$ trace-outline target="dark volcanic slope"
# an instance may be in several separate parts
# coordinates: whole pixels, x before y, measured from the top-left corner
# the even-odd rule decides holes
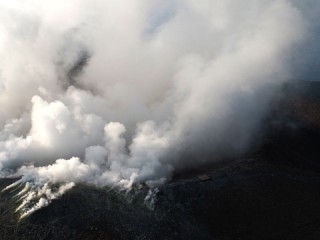
[[[318,174],[308,171],[299,171],[295,169],[256,161],[251,159],[247,159],[226,168],[217,170],[207,174],[212,178],[206,181],[200,181],[197,177],[178,181],[162,187],[158,196],[156,207],[153,211],[146,207],[141,198],[145,193],[135,197],[134,201],[130,202],[130,195],[121,194],[111,191],[85,186],[78,186],[66,194],[60,199],[53,202],[50,206],[39,211],[27,219],[17,223],[13,211],[15,206],[10,197],[14,193],[2,194],[0,207],[1,211],[0,228],[1,239],[320,239],[320,178]]]
[[[267,240],[303,240],[320,239],[320,161],[319,157],[320,141],[318,99],[308,96],[308,92],[294,93],[286,92],[290,97],[278,104],[268,122],[262,144],[245,158],[235,160],[223,166],[206,172],[205,177],[191,176],[177,179],[161,187],[157,197],[157,202],[154,210],[150,210],[143,200],[148,190],[143,189],[137,194],[127,194],[108,189],[98,189],[88,186],[77,186],[49,206],[37,212],[28,218],[18,222],[14,210],[16,206],[12,198],[15,192],[0,193],[0,239],[143,239],[206,239],[231,240],[238,239]],[[5,187],[14,180],[1,179],[0,188]]]

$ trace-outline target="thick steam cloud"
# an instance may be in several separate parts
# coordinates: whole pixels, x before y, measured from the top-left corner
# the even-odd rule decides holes
[[[184,0],[143,0],[135,1],[89,0],[52,1],[46,0],[13,0],[0,2],[0,176],[23,176],[15,185],[25,186],[18,195],[23,201],[21,206],[24,216],[47,204],[77,183],[87,183],[99,186],[114,186],[129,189],[135,184],[144,183],[152,187],[165,182],[177,170],[234,155],[240,154],[245,151],[257,130],[272,94],[283,82],[293,77],[294,72],[290,64],[303,44],[309,40],[314,23],[306,17],[306,5],[288,0],[245,0],[240,2],[235,0],[204,0],[200,1]],[[306,4],[319,10],[317,1],[308,0]],[[320,11],[313,10],[314,16]]]

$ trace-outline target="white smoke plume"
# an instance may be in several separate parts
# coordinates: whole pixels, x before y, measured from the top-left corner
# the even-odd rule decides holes
[[[137,0],[89,0],[52,1],[46,0],[0,0],[0,176],[23,176],[19,183],[26,187],[21,194],[22,217],[28,215],[57,197],[77,183],[87,183],[99,186],[114,186],[130,189],[134,184],[145,183],[151,187],[164,182],[177,170],[185,167],[198,165],[242,153],[246,150],[258,128],[274,90],[295,74],[290,63],[299,56],[299,51],[310,38],[315,24],[310,16],[316,16],[320,12],[318,0],[308,0],[302,4],[293,0],[201,0]],[[56,184],[62,184],[60,188],[51,189]]]

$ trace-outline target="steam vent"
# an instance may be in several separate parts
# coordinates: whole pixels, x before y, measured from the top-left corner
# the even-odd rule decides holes
[[[159,186],[153,197],[146,198],[150,193],[147,187],[142,186],[127,192],[108,187],[100,188],[79,183],[60,198],[52,200],[51,204],[20,220],[16,211],[18,198],[14,197],[23,187],[2,192],[0,200],[0,227],[1,239],[203,239],[320,239],[320,165],[319,161],[320,135],[320,83],[297,81],[284,86],[274,102],[268,116],[263,123],[264,130],[259,142],[244,156],[193,170],[187,170],[173,177],[171,181]],[[0,184],[2,189],[19,179],[2,178]]]
[[[0,0],[0,240],[320,240],[320,0],[58,0]]]

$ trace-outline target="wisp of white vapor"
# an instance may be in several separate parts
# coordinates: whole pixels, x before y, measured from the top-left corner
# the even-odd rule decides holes
[[[114,186],[124,189],[129,189],[136,184],[144,183],[152,188],[168,180],[175,171],[191,166],[195,166],[243,153],[250,144],[268,107],[269,102],[275,90],[296,73],[292,66],[306,42],[311,42],[313,29],[318,29],[310,16],[320,13],[318,1],[309,0],[302,4],[293,0],[172,0],[72,0],[68,1],[56,0],[0,0],[0,177],[22,176],[20,180],[8,188],[20,186],[21,192],[16,196],[21,205],[18,209],[23,217],[48,204],[78,183],[93,184],[97,186]]]

